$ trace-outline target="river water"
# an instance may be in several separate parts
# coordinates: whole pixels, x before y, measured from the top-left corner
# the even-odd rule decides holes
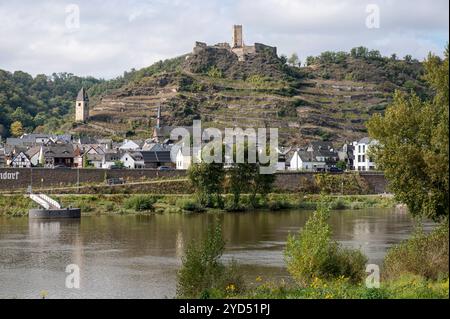
[[[0,298],[39,298],[42,291],[48,291],[48,298],[174,298],[176,291],[176,277],[185,245],[192,240],[201,238],[216,217],[210,214],[190,215],[167,214],[146,216],[113,216],[83,217],[81,221],[30,221],[26,218],[0,218]],[[260,276],[265,280],[280,280],[287,277],[283,257],[283,252],[288,234],[296,232],[304,225],[311,212],[303,211],[274,212],[258,212],[220,215],[227,244],[225,260],[234,259],[243,266],[243,272],[249,282]],[[334,238],[346,246],[362,249],[372,263],[380,265],[388,248],[409,237],[413,229],[413,223],[408,215],[391,209],[367,209],[355,211],[332,211],[330,222],[333,228]],[[66,289],[66,267],[72,263],[80,267],[80,289]],[[433,228],[431,222],[424,227]]]

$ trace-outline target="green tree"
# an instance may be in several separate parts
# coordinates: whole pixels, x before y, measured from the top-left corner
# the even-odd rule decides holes
[[[330,216],[330,209],[324,200],[316,212],[308,220],[304,228],[295,236],[290,235],[288,238],[285,254],[287,269],[297,283],[302,286],[308,286],[315,278],[324,279],[335,279],[341,276],[348,278],[353,282],[357,283],[361,281],[365,274],[364,272],[367,259],[359,250],[352,250],[344,248],[332,239],[332,231],[328,221]]]
[[[256,198],[258,193],[262,196],[263,200],[267,201],[267,195],[273,190],[273,186],[276,178],[275,174],[260,174],[260,165],[256,165],[253,178],[251,185],[251,201],[253,206],[256,207]]]
[[[447,47],[444,60],[430,53],[425,65],[426,73],[424,78],[434,93],[434,97],[429,100],[422,101],[414,92],[407,94],[399,92],[395,93],[393,102],[387,110],[385,115],[376,114],[368,123],[369,135],[380,142],[379,146],[374,148],[373,152],[378,166],[383,169],[390,183],[390,188],[395,194],[397,200],[406,204],[413,215],[431,218],[435,220],[448,217],[449,213],[449,66],[449,52]]]
[[[345,161],[338,161],[338,163],[336,165],[337,168],[342,170],[343,171],[347,170],[347,165]]]
[[[295,53],[294,52],[288,60],[288,64],[292,66],[299,66],[300,61],[298,55]]]
[[[203,149],[201,153],[201,163],[192,164],[188,171],[188,177],[195,190],[199,204],[209,207],[214,207],[214,196],[218,206],[223,208],[223,203],[222,196],[225,176],[225,172],[223,164],[224,160],[224,148],[221,142],[217,143],[214,142]],[[216,154],[216,150],[221,150],[222,154]],[[192,136],[189,142],[192,146],[193,141]],[[206,160],[208,155],[209,156],[208,160]]]
[[[12,135],[15,137],[19,137],[23,135],[24,133],[24,129],[22,124],[20,121],[16,121],[12,123],[11,126],[10,130]]]
[[[214,290],[220,291],[222,294],[226,291],[227,287],[233,287],[236,294],[243,289],[243,281],[237,270],[237,266],[234,261],[229,265],[225,265],[220,261],[225,249],[225,240],[223,239],[222,226],[221,222],[217,218],[215,227],[209,227],[205,239],[199,242],[194,241],[188,246],[182,259],[182,266],[178,273],[177,294],[178,298],[197,298],[208,299]]]
[[[91,167],[91,166],[90,162],[88,158],[88,154],[86,153],[85,155],[84,153],[82,166],[83,168],[87,168]]]
[[[122,169],[125,167],[124,163],[121,161],[119,160],[114,162],[114,166],[117,168]]]
[[[193,164],[188,171],[188,177],[196,192],[196,194],[201,204],[208,206],[213,206],[214,196],[219,207],[223,206],[222,195],[225,176],[225,171],[222,163],[201,163],[199,164]]]
[[[306,64],[307,66],[311,66],[315,64],[316,62],[316,58],[313,56],[308,56],[306,59]]]

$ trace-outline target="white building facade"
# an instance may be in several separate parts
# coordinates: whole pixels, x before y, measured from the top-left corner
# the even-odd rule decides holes
[[[376,171],[376,165],[373,160],[370,154],[370,148],[378,144],[378,141],[369,138],[365,138],[357,142],[354,143],[354,167],[355,171]]]

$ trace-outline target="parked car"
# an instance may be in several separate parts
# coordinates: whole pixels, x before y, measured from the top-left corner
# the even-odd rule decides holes
[[[343,170],[339,168],[335,167],[333,167],[329,169],[329,172],[334,173],[343,173]]]
[[[53,166],[53,169],[71,169],[71,168],[64,165],[57,165]]]
[[[125,184],[125,182],[123,178],[111,178],[106,181],[107,183],[107,185],[121,185]]]
[[[160,171],[173,171],[174,169],[175,168],[164,166],[162,166],[157,169]]]

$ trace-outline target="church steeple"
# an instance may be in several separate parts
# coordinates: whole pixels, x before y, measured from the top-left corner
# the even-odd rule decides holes
[[[162,142],[162,141],[164,138],[163,130],[161,126],[162,115],[161,114],[161,105],[158,105],[157,116],[157,120],[156,125],[153,131],[153,140],[158,143]]]
[[[157,124],[156,126],[158,129],[161,128],[161,105],[158,106],[157,120]]]
[[[89,118],[89,98],[87,92],[83,86],[79,92],[76,101],[76,116],[75,121],[78,122],[86,122]]]

